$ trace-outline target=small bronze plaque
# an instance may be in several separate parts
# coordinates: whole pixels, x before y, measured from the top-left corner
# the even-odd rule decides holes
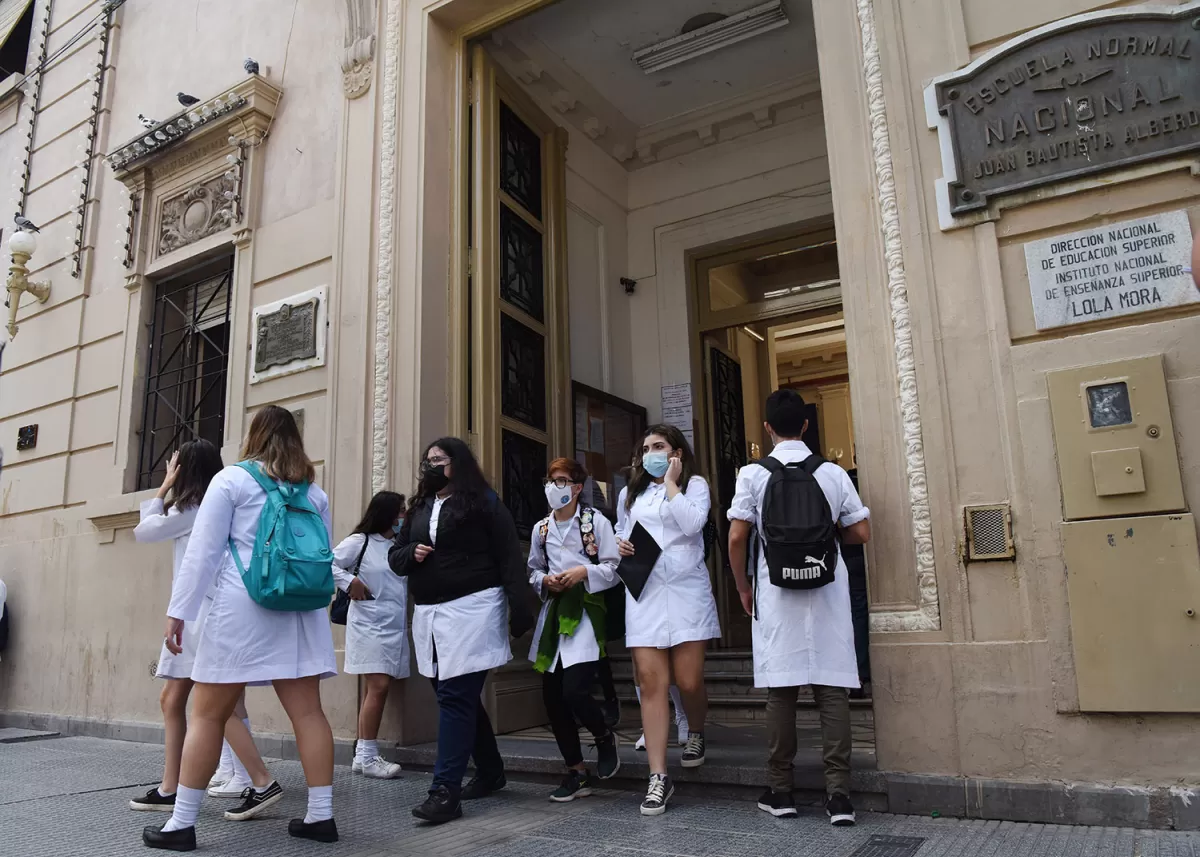
[[[17,451],[24,451],[36,448],[37,444],[39,428],[38,424],[33,424],[18,428]]]
[[[957,215],[985,207],[993,197],[1144,162],[1200,151],[1200,5],[1192,3],[1185,7],[1102,12],[1069,19],[1007,44],[959,72],[934,80],[932,96],[939,118],[939,132],[947,134],[954,176],[948,183],[950,213]]]
[[[256,327],[255,372],[260,373],[271,367],[285,365],[295,361],[315,358],[317,354],[317,320],[319,299],[315,297],[296,305],[285,304],[274,312],[259,316]]]

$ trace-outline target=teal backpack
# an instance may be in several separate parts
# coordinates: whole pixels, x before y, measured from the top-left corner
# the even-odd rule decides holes
[[[324,521],[308,499],[309,483],[280,485],[266,476],[258,465],[252,462],[242,462],[237,465],[250,474],[266,492],[266,502],[262,510],[249,569],[245,568],[231,538],[229,547],[249,595],[259,605],[270,610],[299,612],[325,608],[329,605],[335,589],[332,567],[333,555]]]

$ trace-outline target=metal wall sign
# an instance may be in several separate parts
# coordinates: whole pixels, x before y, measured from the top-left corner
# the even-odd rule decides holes
[[[935,79],[926,90],[927,113],[941,140],[945,176],[942,202],[954,216],[985,208],[994,197],[1156,159],[1200,151],[1200,1],[1177,7],[1146,7],[1091,13],[1051,24],[1006,43],[960,71]]]
[[[252,360],[250,382],[255,384],[268,379],[325,365],[327,334],[327,306],[324,286],[298,295],[255,308],[253,312],[253,336],[251,344]]]
[[[1200,293],[1187,270],[1192,248],[1192,232],[1187,213],[1179,210],[1050,237],[1024,245],[1036,327],[1043,330],[1153,311],[1200,302]]]

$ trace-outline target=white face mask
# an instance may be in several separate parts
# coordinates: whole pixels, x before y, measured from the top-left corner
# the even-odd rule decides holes
[[[568,505],[573,498],[573,485],[569,485],[564,488],[559,488],[551,482],[545,486],[545,493],[547,501],[552,510],[556,511]]]

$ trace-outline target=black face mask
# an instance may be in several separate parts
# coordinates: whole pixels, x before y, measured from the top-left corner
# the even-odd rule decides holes
[[[427,462],[422,463],[422,475],[421,480],[424,485],[434,492],[439,492],[447,486],[449,481],[445,474],[445,465],[439,466],[434,466]]]

